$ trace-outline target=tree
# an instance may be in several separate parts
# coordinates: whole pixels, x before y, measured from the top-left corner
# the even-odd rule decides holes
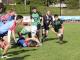
[[[68,3],[67,6],[69,8],[74,9],[79,8],[79,0],[67,0],[66,2]]]

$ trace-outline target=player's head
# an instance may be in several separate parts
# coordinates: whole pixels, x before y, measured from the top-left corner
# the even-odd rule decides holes
[[[32,12],[36,13],[37,12],[37,8],[36,7],[32,7]]]
[[[59,18],[58,14],[54,14],[55,21],[56,20],[60,19]]]
[[[47,11],[47,15],[51,15],[51,11]]]
[[[1,37],[0,36],[0,41],[4,41],[5,40]]]
[[[7,15],[8,14],[12,16],[16,14],[15,10],[13,9],[11,9],[7,11]]]
[[[16,23],[22,23],[23,19],[23,16],[21,15],[17,15],[16,19]]]
[[[31,39],[28,44],[30,48],[31,47],[36,47],[37,43],[36,41]]]

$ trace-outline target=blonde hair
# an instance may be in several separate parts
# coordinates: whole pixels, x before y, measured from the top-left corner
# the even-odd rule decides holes
[[[15,9],[10,9],[6,11],[8,12],[6,13],[10,13],[15,12]]]
[[[51,14],[51,11],[48,10],[46,14],[49,15],[47,14]]]

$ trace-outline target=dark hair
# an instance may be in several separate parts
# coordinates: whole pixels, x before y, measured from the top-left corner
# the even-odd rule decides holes
[[[31,32],[29,32],[28,35],[29,38],[33,37],[31,36]]]
[[[1,41],[5,41],[4,40],[1,36],[0,39]]]
[[[58,14],[54,14],[54,17],[58,17]]]
[[[21,19],[24,17],[21,15],[17,15],[16,20]]]
[[[10,13],[15,11],[16,10],[12,8],[9,10],[7,11]]]
[[[34,9],[38,9],[36,7],[32,7],[32,11]]]
[[[29,45],[27,46],[32,47],[36,47],[37,43],[37,42],[31,39],[30,41],[29,39]]]

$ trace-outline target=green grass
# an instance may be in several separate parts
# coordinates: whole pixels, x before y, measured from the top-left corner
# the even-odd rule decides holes
[[[80,9],[74,9],[62,8],[62,13],[61,11],[62,15],[71,16],[79,16],[80,14]]]
[[[9,55],[13,58],[7,59],[0,59],[1,60],[80,60],[80,27],[79,29],[80,25],[80,24],[64,24],[65,31],[64,32],[64,40],[67,41],[67,42],[61,45],[57,43],[56,44],[57,40],[53,38],[57,37],[55,35],[55,34],[50,31],[49,34],[49,40],[45,42],[44,42],[42,46],[37,48],[18,48],[20,47],[11,48],[8,53],[8,55]]]

